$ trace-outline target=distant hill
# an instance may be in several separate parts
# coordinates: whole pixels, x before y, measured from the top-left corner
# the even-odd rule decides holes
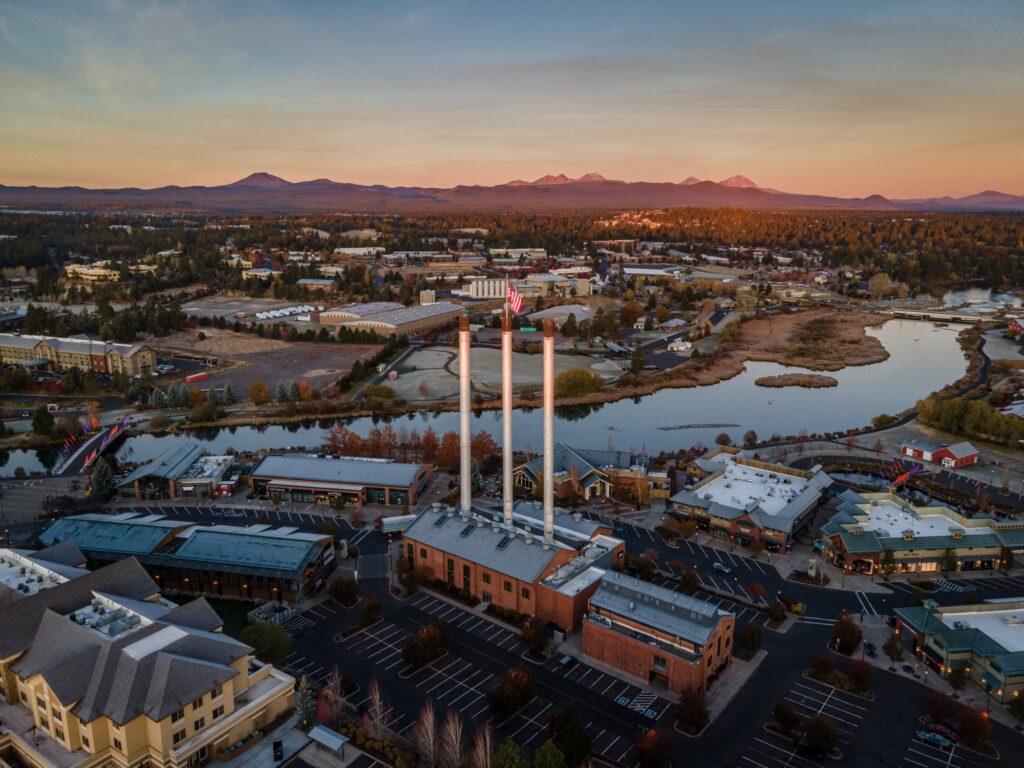
[[[266,172],[257,172],[235,182],[217,186],[98,189],[75,187],[0,186],[0,207],[46,209],[159,210],[205,210],[228,213],[327,212],[389,212],[454,210],[523,211],[594,210],[667,207],[731,207],[755,209],[810,209],[948,211],[1024,211],[1024,196],[988,190],[962,198],[940,197],[912,200],[889,199],[878,194],[863,198],[842,198],[819,195],[788,193],[760,187],[745,176],[736,175],[717,183],[690,177],[681,183],[615,181],[593,172],[574,180],[565,174],[545,175],[531,182],[516,180],[495,186],[415,187],[394,187],[337,182],[324,178],[294,183]]]

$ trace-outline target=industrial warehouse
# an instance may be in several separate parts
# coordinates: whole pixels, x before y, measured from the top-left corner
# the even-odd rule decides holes
[[[831,478],[818,466],[806,471],[742,457],[739,449],[723,446],[689,464],[686,475],[698,481],[671,498],[674,514],[680,518],[693,520],[716,539],[745,546],[761,547],[770,552],[786,552],[803,531],[809,526],[825,489],[831,484]]]
[[[441,302],[408,307],[394,302],[373,302],[364,304],[351,304],[338,308],[311,314],[311,321],[322,325],[349,328],[353,330],[369,330],[381,335],[402,335],[412,337],[433,330],[452,326],[463,313],[462,307],[446,302]]]
[[[849,489],[841,494],[837,513],[821,528],[822,537],[828,544],[826,555],[829,561],[845,570],[872,574],[877,572],[924,573],[997,569],[1012,561],[1013,551],[1024,547],[1024,524],[1017,522],[998,523],[986,516],[975,518],[965,517],[944,506],[915,506],[903,498],[891,493],[857,493]]]
[[[107,563],[135,556],[165,592],[261,601],[278,600],[293,602],[321,590],[336,566],[332,536],[305,532],[290,527],[274,528],[264,523],[246,527],[223,525],[207,526],[151,515],[124,513],[119,515],[87,514],[62,518],[53,522],[39,537],[44,544],[70,541],[93,560]]]
[[[373,504],[397,506],[412,506],[430,483],[431,471],[430,465],[395,462],[385,459],[337,456],[321,454],[273,454],[264,457],[251,473],[249,480],[251,490],[255,495],[280,501],[287,500],[302,502],[331,503],[335,498],[352,505]]]

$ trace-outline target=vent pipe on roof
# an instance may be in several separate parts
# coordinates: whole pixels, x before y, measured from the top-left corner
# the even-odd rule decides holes
[[[554,452],[553,437],[554,381],[554,328],[552,320],[545,320],[543,326],[543,418],[544,422],[543,439],[544,458],[543,463],[544,476],[543,483],[544,537],[546,545],[554,541],[554,514],[553,481]]]
[[[468,317],[462,315],[459,326],[459,381],[460,403],[460,507],[466,515],[471,511],[472,503],[471,456],[470,399],[471,374],[470,359],[470,334]]]
[[[510,529],[513,525],[513,481],[512,408],[512,340],[510,317],[507,310],[503,316],[501,357],[502,367],[502,399],[503,421],[503,512],[505,525]]]

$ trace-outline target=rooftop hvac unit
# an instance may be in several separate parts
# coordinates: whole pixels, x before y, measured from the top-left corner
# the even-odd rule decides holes
[[[1010,616],[1003,617],[1003,623],[1007,625],[1020,625],[1021,621],[1020,617],[1015,615]]]

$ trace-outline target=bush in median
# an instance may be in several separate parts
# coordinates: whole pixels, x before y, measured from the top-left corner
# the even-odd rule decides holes
[[[506,719],[517,711],[533,698],[535,691],[535,684],[533,671],[521,665],[507,671],[500,681],[487,691],[486,698],[489,706],[498,721]]]
[[[443,626],[440,622],[434,621],[408,637],[403,649],[403,658],[406,663],[416,668],[424,666],[442,655],[446,649],[446,640]]]

